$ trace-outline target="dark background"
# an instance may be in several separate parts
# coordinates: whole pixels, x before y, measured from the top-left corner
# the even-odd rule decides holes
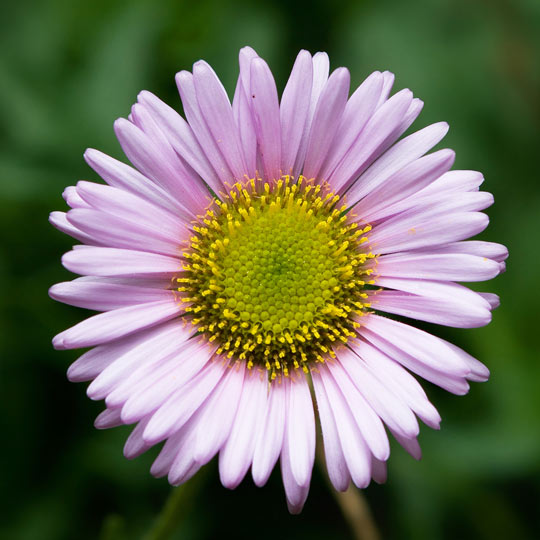
[[[408,86],[426,105],[414,129],[445,119],[452,127],[443,144],[457,150],[456,168],[481,170],[487,178],[483,188],[494,193],[496,204],[488,210],[492,223],[481,238],[505,243],[511,249],[507,272],[479,289],[500,293],[503,302],[489,327],[473,330],[436,329],[437,334],[458,343],[487,364],[493,373],[487,384],[474,384],[468,396],[454,397],[426,383],[424,388],[443,416],[441,433],[423,427],[420,439],[425,457],[418,464],[396,445],[389,462],[389,482],[364,491],[385,539],[539,538],[540,438],[539,286],[540,155],[540,2],[536,0],[378,0],[326,2],[321,0],[238,2],[58,0],[3,2],[0,25],[0,211],[2,307],[0,327],[1,359],[2,511],[0,538],[19,540],[141,538],[153,522],[171,490],[164,479],[154,480],[147,471],[158,449],[130,463],[121,454],[128,427],[96,432],[91,423],[103,406],[86,399],[84,385],[69,384],[64,373],[78,352],[54,352],[49,342],[53,335],[86,317],[85,311],[54,303],[47,295],[49,285],[72,278],[60,265],[60,257],[73,242],[47,224],[48,212],[65,208],[60,192],[81,178],[98,180],[81,158],[85,147],[96,147],[116,157],[122,157],[111,126],[116,117],[126,116],[140,89],[148,89],[178,109],[174,74],[202,57],[212,64],[231,94],[237,77],[237,52],[248,43],[267,59],[281,91],[299,48],[328,51],[333,68],[346,65],[356,86],[372,71],[388,69],[396,73],[396,90]],[[220,487],[214,462],[185,488],[179,527],[170,538],[199,539],[224,537],[249,538],[348,539],[351,535],[321,475],[315,470],[311,493],[303,513],[292,518],[287,512],[279,474],[274,474],[267,488],[257,490],[249,479],[233,492]]]

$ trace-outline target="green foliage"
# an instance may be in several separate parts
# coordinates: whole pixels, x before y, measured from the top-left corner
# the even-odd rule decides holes
[[[231,94],[237,74],[236,56],[239,48],[248,43],[269,61],[281,89],[299,47],[328,50],[333,66],[348,66],[355,84],[376,68],[396,72],[396,88],[409,87],[427,104],[414,129],[437,120],[448,120],[452,128],[444,143],[457,151],[456,167],[481,170],[487,178],[483,188],[494,193],[496,204],[488,210],[492,223],[482,238],[507,244],[511,253],[507,272],[479,289],[500,293],[503,302],[489,327],[466,332],[435,328],[434,332],[466,348],[490,367],[492,379],[459,399],[427,384],[427,392],[443,416],[441,433],[424,428],[420,438],[425,458],[417,464],[396,445],[389,461],[389,483],[365,490],[385,538],[425,540],[453,538],[538,538],[540,529],[535,506],[540,494],[539,366],[537,343],[540,253],[532,249],[540,226],[538,168],[540,105],[540,4],[533,0],[471,2],[467,0],[299,2],[144,1],[35,1],[6,4],[0,23],[0,206],[2,305],[0,331],[2,358],[4,518],[0,525],[0,537],[16,540],[103,539],[142,538],[151,527],[170,490],[165,480],[154,480],[147,471],[157,449],[129,463],[121,452],[128,428],[97,432],[91,423],[102,407],[85,398],[83,385],[70,385],[63,374],[78,352],[54,352],[49,342],[53,335],[85,317],[84,311],[55,304],[45,293],[51,284],[72,278],[58,260],[72,242],[46,223],[50,210],[65,209],[60,193],[80,178],[97,179],[81,158],[87,145],[122,157],[111,126],[115,117],[126,116],[140,89],[148,89],[179,109],[173,75],[202,57],[211,62]],[[239,538],[349,538],[350,534],[320,474],[316,472],[310,497],[301,517],[288,516],[277,470],[266,488],[259,490],[247,482],[231,493],[221,487],[212,463],[201,487],[186,486],[186,508],[175,531],[163,538],[201,539],[228,536]]]

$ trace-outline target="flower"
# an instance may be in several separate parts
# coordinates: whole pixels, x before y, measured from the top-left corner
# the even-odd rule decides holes
[[[420,458],[418,418],[436,430],[441,418],[410,371],[453,393],[466,394],[469,381],[485,381],[490,373],[483,364],[452,344],[383,313],[455,327],[476,327],[488,324],[499,299],[493,294],[473,292],[455,281],[486,281],[503,271],[507,250],[503,245],[466,239],[484,230],[489,220],[481,211],[493,202],[491,194],[478,191],[483,175],[472,171],[450,171],[455,153],[447,148],[425,155],[447,134],[447,123],[436,123],[397,141],[421,112],[422,102],[405,89],[389,97],[394,77],[390,72],[371,74],[349,98],[349,70],[340,67],[330,74],[327,54],[300,51],[280,101],[273,78],[265,62],[249,46],[240,51],[240,73],[232,105],[211,66],[202,61],[175,76],[187,121],[149,92],[141,92],[129,118],[115,121],[116,135],[133,168],[93,149],[85,153],[86,161],[109,185],[81,181],[63,192],[70,211],[51,213],[52,224],[83,243],[62,257],[65,268],[84,277],[52,286],[50,296],[65,303],[102,312],[57,335],[52,342],[57,349],[91,347],[67,371],[70,381],[90,381],[88,396],[95,400],[105,399],[106,408],[95,421],[97,429],[136,423],[124,447],[126,458],[134,458],[159,442],[166,441],[150,472],[178,486],[218,453],[221,482],[229,489],[238,486],[250,467],[255,484],[263,486],[279,458],[289,511],[300,512],[308,493],[316,445],[313,395],[321,425],[328,476],[337,490],[345,490],[351,481],[358,487],[385,480],[390,447],[384,425],[413,457]]]

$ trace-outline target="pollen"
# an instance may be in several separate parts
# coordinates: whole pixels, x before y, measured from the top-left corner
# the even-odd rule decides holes
[[[317,363],[333,357],[335,348],[346,343],[354,337],[358,316],[364,315],[369,307],[365,300],[366,276],[370,274],[364,263],[375,256],[365,249],[370,226],[358,224],[328,186],[316,184],[301,177],[297,181],[285,175],[274,183],[255,179],[231,186],[229,190],[214,200],[204,215],[197,218],[189,245],[183,251],[184,262],[182,274],[177,278],[179,293],[189,319],[208,340],[218,345],[217,354],[229,359],[246,362],[248,369],[258,367],[267,370],[270,381],[299,367],[307,372]]]

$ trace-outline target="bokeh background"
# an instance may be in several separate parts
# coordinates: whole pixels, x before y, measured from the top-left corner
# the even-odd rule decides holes
[[[481,170],[487,178],[483,188],[495,194],[496,204],[488,210],[492,223],[481,238],[505,243],[511,249],[507,272],[479,289],[500,293],[503,302],[489,327],[469,331],[438,328],[435,332],[467,349],[489,366],[493,374],[488,384],[473,384],[468,396],[454,397],[426,383],[426,391],[443,416],[442,431],[421,430],[424,459],[417,463],[396,445],[392,448],[388,484],[364,490],[384,539],[540,538],[540,364],[539,360],[540,184],[540,2],[536,0],[339,0],[224,1],[50,1],[3,2],[0,20],[0,281],[2,285],[1,358],[2,513],[0,537],[10,540],[143,539],[171,491],[165,480],[153,480],[148,471],[157,449],[130,463],[121,454],[128,428],[97,432],[91,424],[103,406],[86,399],[84,386],[67,383],[65,368],[78,356],[77,351],[55,352],[49,343],[53,335],[86,317],[85,311],[54,303],[47,295],[49,285],[73,278],[60,264],[60,257],[73,242],[47,224],[48,212],[65,208],[61,190],[80,179],[98,180],[81,158],[86,147],[94,147],[122,159],[111,125],[116,117],[126,116],[140,89],[148,89],[179,109],[173,75],[202,57],[213,65],[231,94],[235,87],[238,48],[249,43],[270,63],[281,92],[298,49],[327,50],[333,67],[349,66],[355,86],[374,69],[396,72],[396,88],[409,87],[426,105],[414,129],[445,119],[452,127],[443,144],[457,151],[456,168]],[[220,486],[214,462],[184,488],[175,527],[160,537],[178,539],[243,538],[349,539],[350,532],[319,471],[315,471],[310,497],[301,516],[288,516],[278,471],[262,491],[248,480],[232,493]]]

